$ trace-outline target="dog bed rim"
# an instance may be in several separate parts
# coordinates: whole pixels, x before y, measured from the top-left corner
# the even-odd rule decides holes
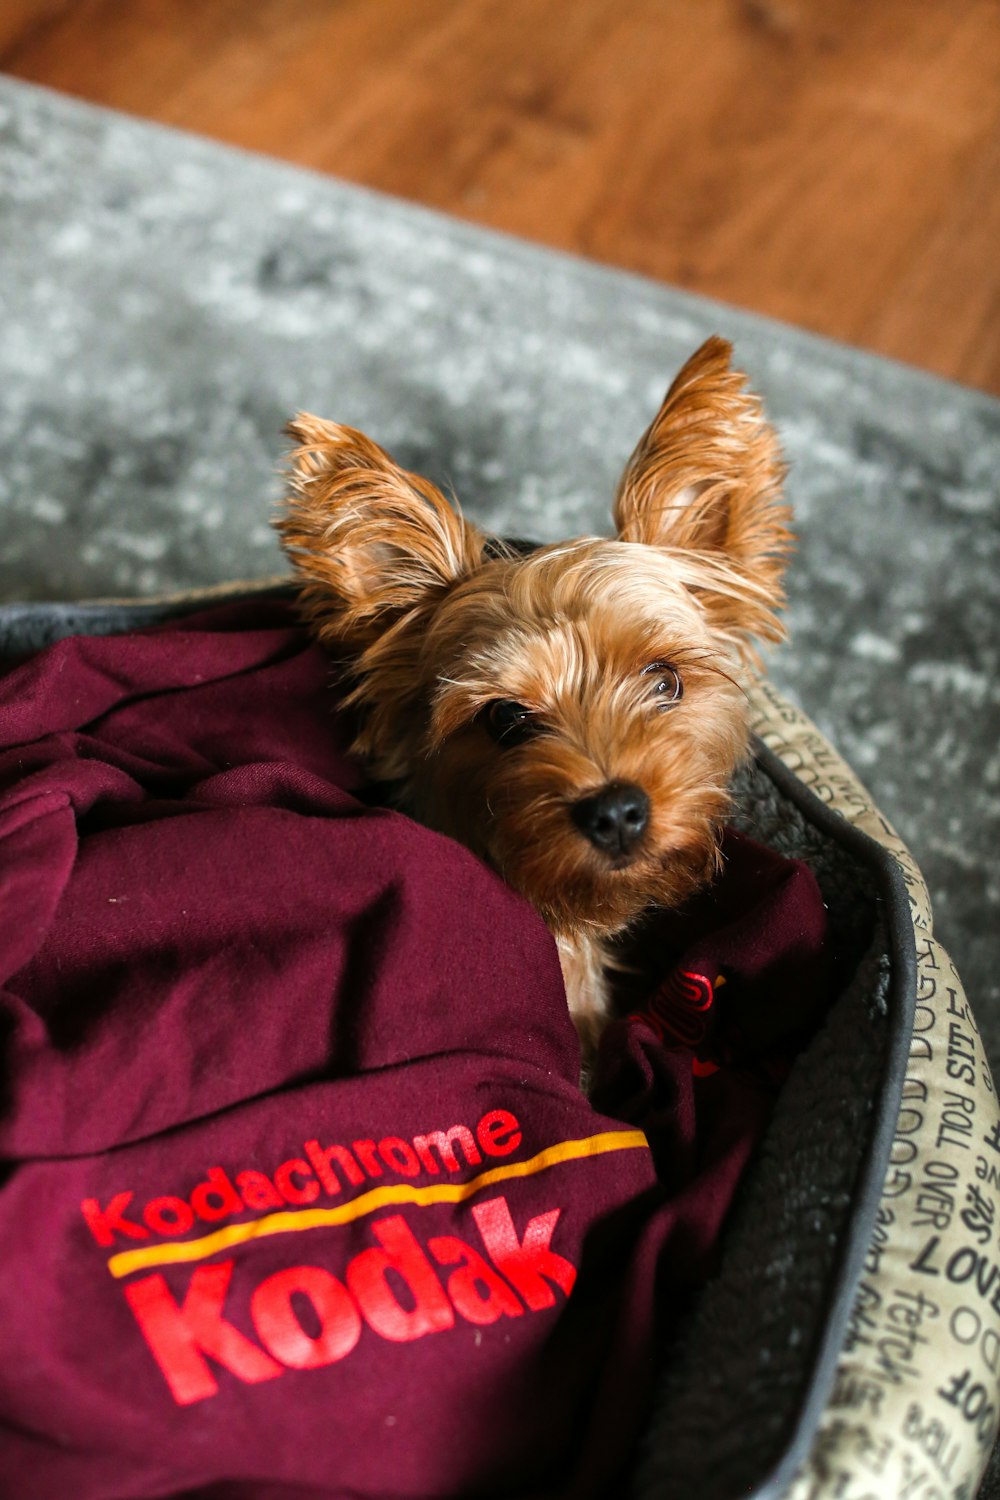
[[[874,1102],[867,1144],[849,1202],[849,1231],[838,1250],[836,1270],[826,1293],[822,1329],[780,1458],[748,1495],[746,1500],[780,1500],[798,1470],[807,1460],[830,1395],[877,1216],[901,1103],[916,1003],[917,971],[915,930],[903,873],[892,851],[819,798],[756,733],[751,746],[754,760],[766,776],[819,832],[847,847],[872,875],[884,912],[890,970],[886,1044],[880,1088]],[[73,602],[27,601],[0,605],[0,620],[20,625],[40,616],[57,626],[51,640],[82,633],[113,611],[124,628],[141,628],[232,600],[294,596],[298,590],[295,579],[282,575],[142,598],[105,597]]]
[[[775,1466],[748,1496],[748,1500],[781,1500],[797,1470],[807,1461],[822,1415],[829,1399],[878,1212],[901,1104],[916,1006],[917,974],[916,942],[906,883],[893,853],[816,796],[756,734],[752,743],[754,760],[772,782],[818,830],[848,848],[873,875],[885,916],[886,942],[890,962],[886,1046],[880,1085],[873,1108],[868,1141],[850,1200],[850,1231],[841,1244],[818,1345],[791,1433]]]

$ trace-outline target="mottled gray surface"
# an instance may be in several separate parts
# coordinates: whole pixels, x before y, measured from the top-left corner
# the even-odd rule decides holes
[[[711,330],[731,337],[780,428],[789,458],[800,546],[790,577],[792,642],[773,658],[772,673],[842,750],[913,848],[931,887],[940,935],[955,956],[1000,1072],[997,844],[1000,820],[998,633],[1000,402],[720,305],[498,237],[337,183],[5,81],[0,83],[0,504],[3,508],[0,598],[26,599],[156,591],[274,572],[282,566],[269,526],[284,419],[299,406],[363,427],[407,463],[454,487],[472,516],[499,530],[545,538],[608,528],[608,503],[619,469],[678,365]]]

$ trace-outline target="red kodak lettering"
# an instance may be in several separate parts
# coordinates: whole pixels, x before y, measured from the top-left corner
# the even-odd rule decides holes
[[[247,1207],[256,1210],[283,1206],[284,1201],[271,1181],[263,1172],[248,1170],[238,1174],[236,1180],[237,1186]]]
[[[308,1163],[301,1159],[292,1159],[281,1164],[276,1170],[274,1176],[275,1187],[287,1202],[298,1205],[310,1203],[319,1196],[320,1185]],[[304,1178],[304,1182],[298,1183],[293,1179],[297,1177]]]
[[[553,1285],[569,1296],[577,1276],[573,1264],[550,1248],[560,1208],[532,1218],[519,1239],[506,1199],[501,1196],[472,1208],[489,1260],[457,1236],[432,1236],[425,1251],[401,1215],[387,1217],[370,1226],[378,1246],[362,1250],[348,1262],[341,1281],[323,1266],[298,1265],[269,1274],[250,1294],[248,1313],[261,1347],[223,1314],[235,1264],[233,1260],[202,1266],[193,1273],[182,1301],[177,1301],[159,1272],[124,1286],[123,1293],[177,1404],[188,1406],[218,1392],[217,1367],[247,1384],[268,1381],[287,1369],[314,1370],[346,1358],[359,1343],[365,1324],[380,1338],[403,1344],[455,1326],[456,1314],[474,1325],[487,1325],[555,1304]],[[445,1290],[428,1256],[450,1271]]]
[[[186,1197],[168,1194],[151,1198],[142,1209],[138,1219],[126,1217],[126,1210],[135,1195],[130,1191],[118,1193],[104,1206],[94,1197],[80,1203],[85,1220],[98,1245],[108,1249],[123,1239],[146,1240],[153,1234],[174,1238],[187,1232],[197,1219],[210,1224],[242,1213],[246,1209],[259,1212],[289,1203],[297,1206],[313,1203],[323,1194],[339,1196],[347,1186],[357,1187],[388,1172],[415,1178],[423,1171],[434,1176],[480,1166],[485,1157],[507,1157],[521,1145],[523,1137],[518,1119],[511,1111],[497,1108],[482,1115],[473,1130],[461,1124],[416,1135],[410,1140],[395,1136],[356,1139],[350,1147],[337,1143],[322,1147],[318,1139],[305,1141],[302,1156],[283,1161],[271,1175],[252,1169],[229,1172],[221,1166],[212,1166]]]
[[[191,1193],[190,1203],[193,1210],[203,1221],[212,1222],[244,1211],[244,1204],[222,1167],[216,1166],[208,1170],[205,1181],[198,1184]]]
[[[354,1350],[362,1330],[362,1321],[356,1305],[343,1284],[323,1268],[299,1266],[273,1274],[258,1286],[251,1299],[251,1314],[260,1339],[273,1355],[285,1365],[295,1369],[316,1368],[336,1362]],[[305,1296],[311,1304],[320,1326],[318,1334],[309,1334],[298,1320],[291,1299],[295,1292]]]
[[[373,1224],[373,1232],[383,1248],[362,1251],[349,1263],[346,1273],[347,1285],[357,1301],[366,1320],[379,1335],[394,1342],[405,1342],[454,1325],[454,1312],[429,1262],[403,1217],[396,1215]],[[409,1311],[398,1299],[389,1282],[390,1274],[405,1284],[414,1305]]]
[[[197,1269],[181,1306],[176,1303],[162,1275],[156,1274],[124,1287],[125,1295],[153,1355],[161,1369],[176,1401],[183,1406],[215,1394],[219,1386],[206,1360],[206,1355],[243,1381],[256,1383],[281,1375],[283,1367],[265,1353],[222,1316],[222,1308],[235,1263],[230,1260]]]
[[[376,1143],[370,1139],[360,1139],[353,1142],[353,1151],[369,1176],[380,1176],[384,1173],[382,1166],[378,1159]]]
[[[116,1233],[132,1239],[147,1239],[150,1231],[142,1225],[124,1218],[124,1212],[134,1195],[131,1190],[116,1194],[102,1210],[97,1199],[89,1198],[82,1201],[81,1209],[87,1224],[99,1245],[103,1247],[111,1247],[115,1242],[114,1237]]]
[[[558,1208],[530,1220],[520,1242],[505,1198],[499,1197],[472,1207],[472,1213],[488,1253],[495,1267],[514,1287],[531,1310],[538,1310],[554,1305],[555,1297],[549,1282],[554,1282],[568,1297],[576,1280],[576,1270],[570,1261],[550,1250],[550,1241],[561,1212]]]
[[[378,1148],[379,1156],[391,1170],[410,1177],[418,1175],[420,1170],[420,1163],[412,1146],[407,1142],[397,1137],[389,1137],[380,1141]]]
[[[448,1279],[447,1292],[458,1312],[468,1321],[482,1325],[491,1324],[503,1315],[515,1317],[523,1315],[523,1308],[510,1287],[474,1249],[454,1236],[433,1237],[427,1244],[430,1252],[440,1264],[460,1266]]]
[[[498,1109],[488,1113],[481,1118],[477,1126],[476,1135],[482,1150],[489,1155],[508,1155],[519,1147],[523,1138],[517,1118],[508,1110]]]
[[[173,1236],[185,1233],[194,1224],[194,1213],[187,1200],[174,1196],[163,1196],[150,1201],[143,1210],[143,1217],[148,1226],[158,1234]]]
[[[440,1169],[431,1149],[436,1149],[446,1170],[454,1172],[461,1169],[454,1147],[455,1143],[460,1144],[467,1163],[472,1166],[480,1164],[482,1159],[471,1130],[462,1125],[456,1125],[445,1131],[438,1131],[415,1137],[413,1145],[423,1166],[428,1172],[438,1174]]]
[[[336,1159],[349,1184],[360,1185],[365,1179],[365,1175],[349,1149],[341,1145],[334,1145],[322,1149],[317,1139],[305,1142],[305,1151],[326,1193],[333,1195],[342,1192],[342,1184],[332,1169],[331,1163]]]

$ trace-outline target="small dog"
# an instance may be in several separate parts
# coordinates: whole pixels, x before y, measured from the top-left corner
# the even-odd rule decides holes
[[[302,581],[306,615],[317,637],[345,662],[354,686],[347,700],[362,715],[355,748],[377,780],[398,783],[401,805],[420,821],[464,843],[533,903],[557,939],[569,1004],[586,1052],[592,1051],[609,1010],[609,944],[652,906],[676,906],[713,877],[731,776],[748,749],[747,706],[740,675],[758,660],[753,642],[781,639],[782,575],[791,541],[778,442],[742,375],[730,368],[730,345],[713,336],[684,365],[624,470],[614,504],[615,540],[584,538],[523,553],[480,533],[427,479],[405,472],[359,431],[300,413],[287,428],[296,442],[287,508],[276,525]]]

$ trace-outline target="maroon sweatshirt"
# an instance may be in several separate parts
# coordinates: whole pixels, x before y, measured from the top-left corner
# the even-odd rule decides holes
[[[694,968],[678,947],[657,997],[607,1034],[597,1108],[579,1093],[577,1047],[551,937],[528,906],[462,848],[364,800],[333,703],[327,662],[281,604],[255,605],[128,637],[69,639],[0,677],[0,1491],[19,1500],[123,1500],[127,1497],[372,1497],[590,1495],[608,1490],[629,1458],[647,1408],[658,1347],[712,1265],[720,1225],[771,1098],[765,1077],[710,1034],[719,976],[734,994],[744,948],[758,990],[773,959],[786,985],[812,983],[823,910],[809,874],[736,840],[729,847],[739,921],[757,937],[734,946],[732,910],[720,907],[723,963],[700,927]]]

